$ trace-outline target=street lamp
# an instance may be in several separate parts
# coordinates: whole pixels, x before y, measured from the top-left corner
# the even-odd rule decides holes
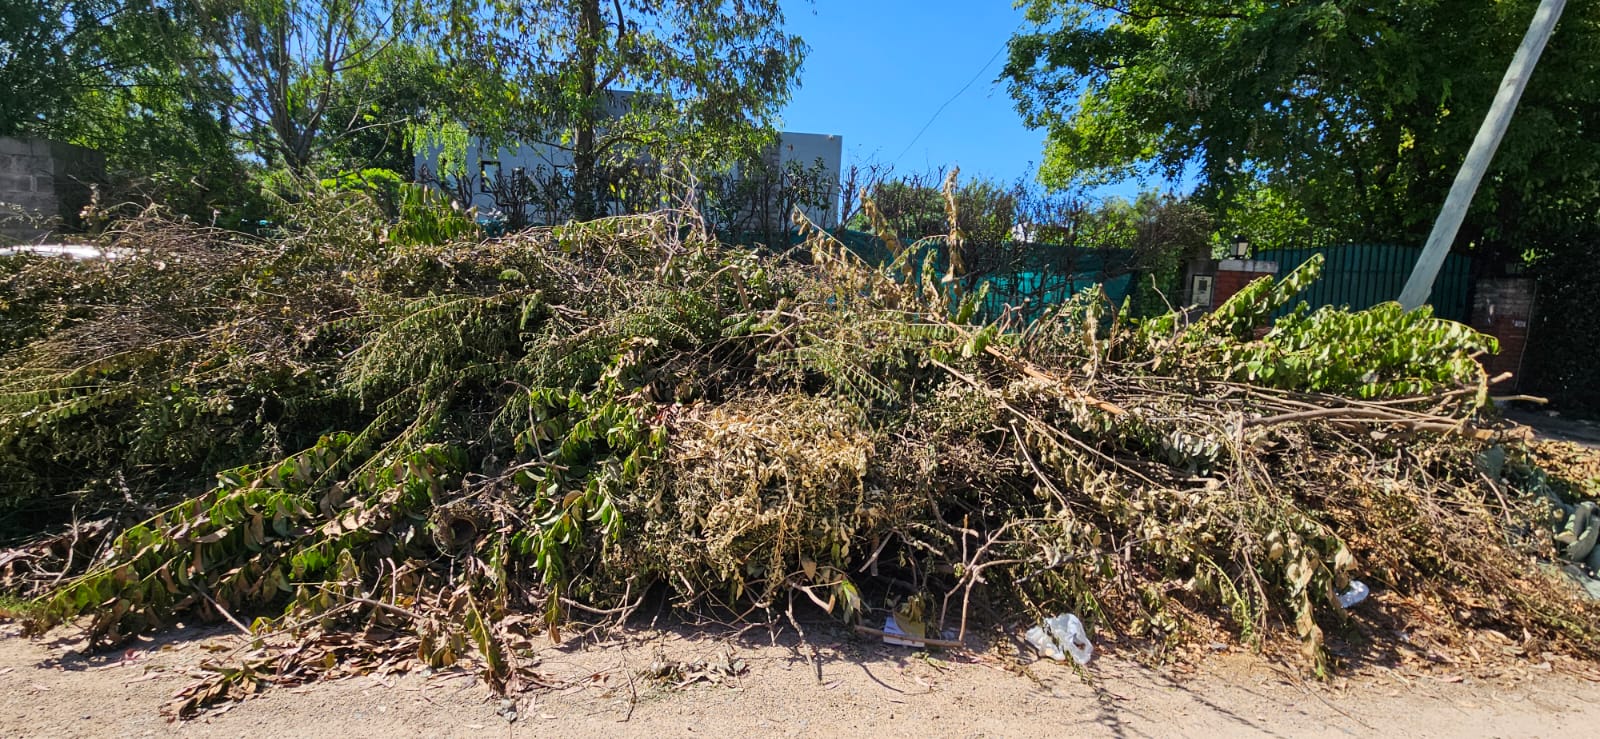
[[[1234,236],[1233,241],[1233,258],[1242,260],[1248,258],[1249,254],[1249,241],[1246,236],[1239,234]]]

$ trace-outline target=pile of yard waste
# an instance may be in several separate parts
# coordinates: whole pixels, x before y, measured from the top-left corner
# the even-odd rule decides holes
[[[1467,327],[1389,304],[1362,311],[1300,310],[1270,322],[1320,270],[1313,260],[1282,281],[1258,280],[1210,315],[1130,320],[1093,290],[1032,320],[979,313],[982,294],[962,294],[924,246],[890,243],[894,262],[871,266],[819,231],[790,253],[724,246],[681,212],[615,218],[482,240],[464,215],[416,194],[395,223],[357,194],[317,194],[298,204],[281,233],[258,239],[145,216],[106,237],[123,258],[83,263],[25,254],[0,259],[0,528],[21,545],[0,557],[0,571],[32,633],[80,622],[100,644],[202,618],[253,633],[252,646],[174,704],[179,713],[268,684],[352,671],[470,663],[501,691],[539,683],[527,654],[533,638],[619,621],[649,599],[731,621],[793,621],[797,603],[875,627],[893,612],[901,627],[971,642],[973,630],[1077,613],[1091,631],[1160,647],[1224,627],[1249,644],[1290,638],[1311,670],[1333,669],[1323,635],[1351,625],[1337,598],[1358,577],[1399,613],[1538,638],[1551,649],[1592,657],[1600,643],[1600,611],[1558,567],[1567,515],[1596,492],[1564,477],[1494,420],[1478,356],[1495,344]]]

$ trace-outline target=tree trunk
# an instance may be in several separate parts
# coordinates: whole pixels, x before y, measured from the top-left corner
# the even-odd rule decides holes
[[[575,127],[573,169],[573,216],[579,220],[591,220],[601,215],[598,195],[596,129],[603,110],[605,91],[598,89],[599,52],[605,30],[598,0],[580,0],[580,13],[577,44],[581,96],[584,104],[574,123]]]

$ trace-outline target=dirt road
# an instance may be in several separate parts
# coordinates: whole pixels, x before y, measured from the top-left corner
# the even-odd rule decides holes
[[[1113,655],[1097,658],[1083,674],[1051,662],[1021,666],[1002,656],[939,659],[838,633],[814,635],[821,658],[810,665],[799,649],[771,645],[764,632],[737,640],[692,638],[668,632],[647,632],[607,643],[541,650],[539,670],[565,689],[524,695],[513,707],[499,702],[468,674],[367,676],[268,691],[258,697],[185,723],[167,723],[157,708],[191,679],[186,673],[238,639],[225,631],[190,629],[110,655],[82,657],[70,632],[33,642],[6,625],[0,635],[0,736],[135,736],[368,737],[451,736],[674,737],[851,736],[855,737],[1098,736],[1553,736],[1600,724],[1599,684],[1538,665],[1491,674],[1406,675],[1378,669],[1327,684],[1303,682],[1291,669],[1228,650],[1205,660],[1199,669],[1144,667]],[[696,664],[745,668],[735,677],[708,675],[680,688],[646,676],[653,666],[685,665],[691,678]]]

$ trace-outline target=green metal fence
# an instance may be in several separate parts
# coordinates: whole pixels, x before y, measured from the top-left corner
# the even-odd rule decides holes
[[[1041,245],[1011,270],[998,271],[981,278],[988,286],[987,297],[979,312],[988,319],[998,317],[1008,308],[1016,310],[1024,320],[1036,318],[1047,308],[1066,302],[1080,292],[1099,285],[1115,306],[1123,304],[1132,288],[1131,251],[1111,249],[1063,249]],[[880,239],[870,233],[848,230],[834,234],[852,251],[869,263],[881,264],[891,260],[889,249]],[[934,251],[933,269],[939,274],[948,269],[948,262],[940,245],[927,243],[921,249]],[[922,265],[922,252],[912,257],[913,264]]]
[[[1420,254],[1421,248],[1395,245],[1369,244],[1315,248],[1266,250],[1255,255],[1254,259],[1277,262],[1279,279],[1319,252],[1326,258],[1322,277],[1311,285],[1295,304],[1304,301],[1313,309],[1329,306],[1363,309],[1397,298]],[[1132,288],[1126,262],[1131,256],[1112,250],[1085,250],[1072,255],[1068,269],[1053,269],[1045,263],[987,277],[991,293],[983,312],[997,316],[1005,305],[1020,306],[1026,301],[1025,317],[1032,317],[1045,307],[1065,301],[1075,293],[1099,283],[1114,302],[1121,305]],[[1435,283],[1430,303],[1438,317],[1464,322],[1470,319],[1471,259],[1463,254],[1449,254]],[[849,231],[840,234],[846,245],[869,262],[887,261],[888,249],[871,234]],[[944,270],[943,254],[936,256],[936,269]],[[1293,310],[1292,306],[1280,310],[1278,316]],[[1041,248],[1040,255],[1048,255],[1050,250]]]
[[[1393,245],[1345,245],[1326,248],[1269,250],[1257,253],[1254,259],[1277,262],[1280,279],[1317,253],[1323,254],[1326,260],[1322,276],[1303,293],[1300,299],[1314,309],[1326,306],[1344,306],[1354,309],[1362,309],[1397,298],[1421,252],[1421,248]],[[1452,253],[1447,258],[1435,283],[1430,301],[1436,316],[1465,323],[1470,317],[1471,259],[1464,255]],[[1286,307],[1279,315],[1291,309]]]

